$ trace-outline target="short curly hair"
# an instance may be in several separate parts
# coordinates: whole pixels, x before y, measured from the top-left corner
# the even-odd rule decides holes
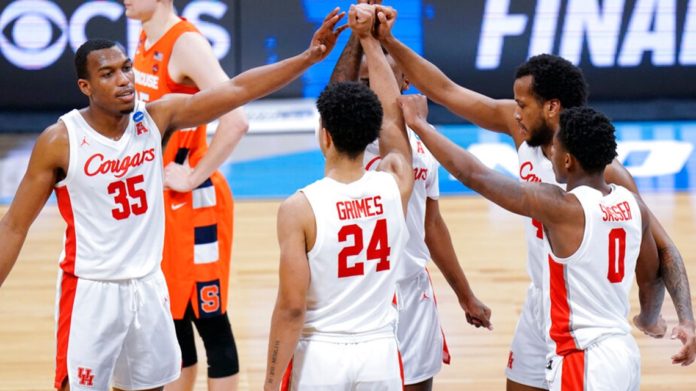
[[[533,79],[532,91],[536,97],[543,101],[554,99],[558,99],[564,109],[583,106],[587,104],[588,87],[581,69],[577,67],[564,58],[549,54],[541,54],[530,58],[518,67],[516,73],[516,79],[531,75]]]
[[[610,120],[603,114],[589,107],[579,107],[563,110],[560,115],[560,128],[557,136],[561,144],[577,159],[584,170],[589,173],[599,173],[617,156],[617,145],[615,135],[615,129]]]
[[[338,151],[346,154],[352,159],[358,157],[365,149],[371,143],[379,136],[379,132],[382,125],[383,109],[377,96],[370,88],[360,83],[351,81],[329,84],[321,93],[316,104],[321,117],[322,125],[329,133]]]

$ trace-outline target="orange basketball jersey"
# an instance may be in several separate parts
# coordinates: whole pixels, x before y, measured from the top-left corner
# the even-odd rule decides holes
[[[225,313],[227,306],[228,285],[233,228],[233,203],[231,191],[223,175],[216,171],[210,178],[191,192],[181,193],[165,189],[164,195],[166,224],[162,266],[170,293],[172,314],[175,319],[182,319],[189,301],[197,317],[208,317]],[[134,60],[134,71],[139,98],[146,101],[153,101],[168,93],[195,93],[199,90],[195,86],[178,84],[171,79],[167,68],[176,41],[183,33],[199,31],[190,23],[183,19],[171,28],[157,41],[147,48],[145,31],[141,33]],[[195,167],[207,151],[206,125],[195,128],[178,130],[173,133],[167,142],[163,159],[164,165],[174,162]]]

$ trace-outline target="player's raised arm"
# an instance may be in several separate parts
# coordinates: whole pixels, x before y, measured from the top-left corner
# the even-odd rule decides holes
[[[378,170],[390,172],[395,175],[401,191],[404,209],[405,209],[413,187],[412,160],[412,153],[401,112],[397,100],[400,95],[400,90],[392,70],[388,63],[380,44],[371,34],[375,19],[375,7],[367,4],[351,5],[349,17],[349,24],[354,34],[358,35],[362,47],[367,59],[371,88],[379,98],[384,114],[379,138],[380,154],[383,158],[380,163]]]
[[[410,95],[400,97],[400,101],[406,122],[420,137],[423,142],[442,166],[462,183],[491,201],[512,212],[534,218],[540,221],[550,223],[562,223],[564,219],[559,217],[559,208],[570,204],[560,187],[544,184],[527,184],[488,168],[473,155],[464,149],[458,146],[435,130],[426,120],[427,114],[427,103],[424,95]],[[580,208],[579,213],[583,214]]]
[[[248,130],[248,123],[244,110],[240,107],[221,116],[216,130],[207,152],[192,171],[189,167],[173,163],[169,164],[165,171],[165,186],[180,192],[187,192],[197,187],[211,175],[228,157]],[[191,80],[201,90],[212,88],[230,79],[220,65],[209,44],[201,34],[190,32],[182,35],[176,42],[173,48],[170,64],[173,68],[172,72]],[[190,61],[193,57],[197,61]]]
[[[0,221],[0,237],[3,243],[0,247],[0,287],[15,263],[25,239],[29,228],[47,201],[56,183],[64,177],[68,167],[69,145],[67,130],[61,121],[48,128],[39,136],[33,149],[27,170],[21,182],[10,207]]]
[[[516,103],[512,100],[497,100],[465,88],[455,83],[433,64],[413,51],[392,35],[392,27],[397,17],[397,11],[384,6],[376,32],[380,41],[404,72],[410,83],[416,86],[422,93],[435,102],[444,106],[451,111],[469,121],[485,129],[512,135],[517,126],[514,117]]]
[[[360,44],[360,40],[356,34],[351,34],[337,62],[331,75],[329,83],[333,83],[347,81],[358,81],[360,65],[363,54],[362,46]],[[383,0],[358,0],[357,4],[381,4]]]
[[[284,373],[290,361],[302,331],[306,309],[306,296],[310,281],[310,270],[307,256],[308,246],[307,241],[308,231],[315,229],[314,214],[309,203],[303,194],[298,192],[282,203],[278,211],[277,226],[277,232],[280,250],[279,287],[275,306],[272,317],[268,348],[266,375],[264,383],[264,390],[278,391]],[[316,231],[312,235],[316,238]]]
[[[148,104],[148,110],[162,131],[191,127],[208,122],[244,104],[267,95],[283,87],[297,78],[309,67],[325,58],[335,45],[338,36],[347,26],[336,28],[336,24],[345,15],[337,8],[328,14],[321,26],[313,35],[309,48],[302,53],[274,64],[257,67],[244,72],[224,83],[215,87],[201,91],[193,95],[174,95]]]

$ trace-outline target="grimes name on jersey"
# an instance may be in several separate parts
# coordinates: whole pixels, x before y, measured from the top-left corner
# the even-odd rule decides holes
[[[381,196],[376,196],[372,197],[368,197],[357,200],[338,201],[336,204],[339,220],[348,220],[374,216],[383,214],[383,207],[381,201]]]
[[[91,177],[100,174],[113,174],[117,178],[121,178],[126,175],[130,168],[138,167],[144,163],[154,161],[156,156],[154,147],[134,154],[130,156],[126,156],[121,159],[106,159],[103,154],[97,153],[88,158],[84,166],[84,171],[86,175]]]

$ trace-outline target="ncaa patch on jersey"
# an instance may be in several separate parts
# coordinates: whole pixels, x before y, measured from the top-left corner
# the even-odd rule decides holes
[[[138,111],[133,114],[133,120],[136,122],[141,122],[144,118],[144,113],[140,111]]]

